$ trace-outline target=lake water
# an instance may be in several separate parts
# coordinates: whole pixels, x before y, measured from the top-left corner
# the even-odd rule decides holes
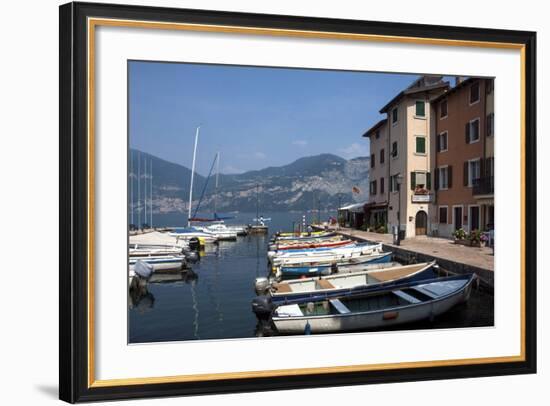
[[[257,276],[266,276],[268,270],[266,254],[268,241],[272,233],[282,230],[289,231],[294,223],[302,223],[302,213],[262,213],[265,218],[272,218],[267,224],[270,229],[269,235],[252,235],[238,238],[236,242],[221,242],[217,245],[209,245],[200,260],[192,266],[193,272],[176,280],[148,284],[147,294],[139,298],[130,299],[129,318],[129,343],[137,343],[205,339],[243,338],[274,334],[270,329],[260,325],[251,309],[251,301],[255,297],[254,281]],[[413,329],[493,326],[493,295],[480,290],[474,290],[470,300],[439,317],[433,322],[428,321],[394,328],[399,329]],[[184,226],[184,215],[167,214],[154,216],[154,226]],[[256,214],[240,213],[226,223],[245,224],[252,223]],[[306,214],[306,224],[317,219],[317,214]],[[336,213],[321,213],[321,220],[325,220]]]

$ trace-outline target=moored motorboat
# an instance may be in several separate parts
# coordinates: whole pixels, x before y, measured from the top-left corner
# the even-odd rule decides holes
[[[351,273],[338,274],[321,277],[315,277],[291,280],[273,284],[268,294],[272,297],[273,303],[291,303],[305,299],[313,300],[365,292],[375,287],[386,286],[392,283],[399,283],[407,281],[430,279],[435,278],[437,274],[434,269],[436,265],[435,261],[410,265],[389,267],[388,268],[367,270]]]
[[[310,233],[303,233],[297,236],[292,235],[284,236],[275,236],[274,241],[278,241],[282,242],[287,241],[305,241],[315,239],[333,237],[337,235],[336,233],[332,232],[314,232]]]
[[[278,276],[285,278],[292,277],[328,275],[335,273],[344,272],[348,273],[354,270],[361,270],[367,265],[390,263],[392,255],[390,252],[386,253],[379,253],[352,258],[347,258],[330,262],[310,263],[306,262],[296,265],[284,265],[279,267],[275,267],[274,273]]]
[[[313,261],[320,262],[331,262],[359,257],[369,255],[379,254],[382,250],[382,244],[362,243],[347,247],[322,248],[307,250],[289,250],[279,253],[268,253],[268,258],[274,266],[282,265],[301,264],[309,263]]]
[[[178,255],[163,255],[165,256],[142,257],[129,257],[129,266],[130,272],[134,271],[136,266],[137,262],[141,261],[152,266],[154,272],[163,271],[175,271],[183,269],[183,268],[186,263],[185,257]]]
[[[188,242],[186,239],[180,238],[176,235],[171,235],[170,233],[166,233],[157,231],[152,231],[139,234],[129,235],[129,243],[130,247],[137,244],[141,246],[150,245],[159,245],[177,247],[184,249],[188,248]]]
[[[428,319],[432,319],[444,313],[456,305],[469,299],[473,283],[476,278],[476,274],[470,274],[399,284],[388,289],[383,289],[373,293],[353,295],[314,302],[296,303],[277,307],[273,312],[271,319],[278,332],[284,334],[322,333],[360,330],[385,327]]]
[[[183,253],[184,248],[176,246],[165,245],[149,244],[131,244],[129,247],[129,257],[147,257],[156,256],[175,255],[179,255]]]
[[[275,244],[272,246],[270,246],[271,251],[275,251],[275,252],[291,250],[300,249],[330,248],[354,245],[356,243],[352,240],[340,240],[336,241],[331,241],[309,242],[294,244]]]
[[[193,238],[196,238],[205,243],[213,243],[217,242],[218,238],[212,233],[201,230],[195,227],[187,227],[183,228],[174,228],[174,231],[169,233],[169,235],[185,241],[188,241]]]

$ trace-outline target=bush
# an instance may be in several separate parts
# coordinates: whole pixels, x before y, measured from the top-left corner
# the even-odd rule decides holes
[[[454,238],[457,239],[461,240],[466,238],[466,232],[461,228],[456,230],[452,234]]]
[[[478,230],[473,230],[469,233],[468,238],[472,243],[480,243],[481,239],[481,232]]]

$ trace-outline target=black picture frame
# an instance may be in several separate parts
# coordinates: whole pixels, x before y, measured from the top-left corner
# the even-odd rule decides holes
[[[536,32],[349,20],[182,9],[85,3],[70,3],[60,6],[60,77],[60,99],[59,112],[60,134],[60,243],[59,298],[60,334],[59,351],[60,355],[59,396],[63,401],[74,402],[135,398],[257,391],[428,380],[536,373],[536,147]],[[87,186],[87,96],[87,17],[96,17],[182,23],[188,23],[330,32],[340,32],[373,35],[521,44],[525,48],[525,80],[524,131],[525,165],[524,172],[525,208],[523,221],[525,225],[525,279],[524,360],[516,362],[500,362],[481,364],[409,368],[358,372],[316,373],[301,375],[213,380],[209,381],[160,383],[93,387],[88,382],[88,281],[86,274],[88,263],[88,223],[87,210],[90,203]]]

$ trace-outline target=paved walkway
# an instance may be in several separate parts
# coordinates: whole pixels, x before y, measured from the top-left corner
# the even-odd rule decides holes
[[[455,262],[477,267],[494,272],[494,258],[492,248],[483,247],[481,248],[464,246],[459,244],[455,244],[452,240],[434,237],[420,236],[403,240],[402,239],[400,247],[407,250],[412,251]],[[380,242],[391,247],[396,247],[392,243],[394,237],[390,234],[381,234],[340,227],[337,231],[345,235],[366,240],[373,242]]]

